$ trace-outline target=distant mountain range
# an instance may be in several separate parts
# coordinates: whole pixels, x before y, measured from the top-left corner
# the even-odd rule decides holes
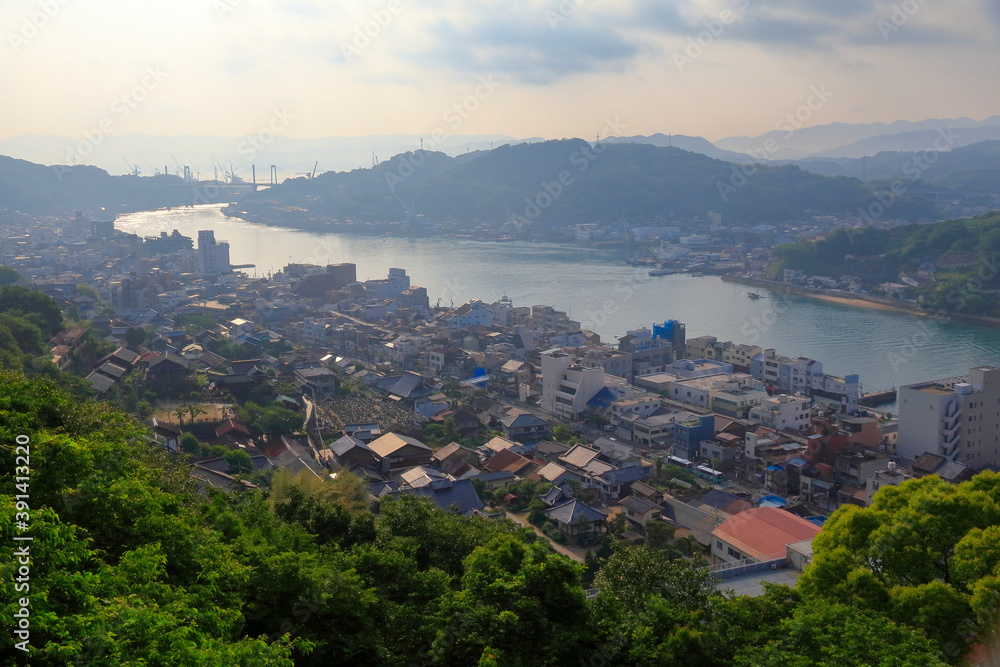
[[[721,213],[726,224],[754,224],[802,217],[806,213],[846,215],[874,202],[872,187],[858,179],[815,175],[792,165],[758,166],[748,178],[736,165],[674,147],[660,147],[638,143],[609,143],[596,146],[579,139],[508,146],[452,157],[439,152],[418,151],[399,155],[370,169],[323,174],[314,179],[300,178],[242,198],[237,207],[251,219],[282,224],[314,224],[323,220],[399,221],[421,215],[436,222],[456,221],[464,226],[492,225],[513,219],[525,224],[556,226],[583,222],[652,221],[658,216],[688,218],[714,211]],[[936,217],[936,210],[928,200],[905,196],[893,206],[893,217],[911,220]],[[303,210],[308,213],[288,215],[289,210]]]
[[[280,180],[314,172],[347,171],[368,166],[398,154],[419,149],[440,152],[453,156],[508,144],[541,143],[543,137],[519,138],[501,134],[459,135],[420,135],[406,134],[304,139],[272,134],[262,130],[260,136],[228,137],[206,136],[160,136],[133,134],[103,138],[95,148],[81,137],[73,138],[50,135],[26,135],[0,140],[0,154],[44,164],[89,164],[115,174],[133,173],[137,166],[143,176],[180,173],[188,165],[196,178],[225,180],[230,172],[249,181],[252,176],[252,166],[256,166],[258,181],[267,181],[271,165],[275,165]],[[861,124],[835,123],[796,130],[790,135],[782,129],[754,137],[731,137],[714,142],[701,137],[661,133],[604,139],[609,143],[640,143],[663,147],[675,147],[726,161],[743,162],[751,152],[758,161],[776,160],[785,161],[815,157],[858,158],[884,151],[920,151],[932,146],[940,130],[953,129],[953,148],[1000,138],[1000,115],[977,121],[967,118]]]
[[[240,204],[261,219],[276,218],[278,210],[293,206],[321,219],[393,221],[419,216],[462,225],[497,224],[516,216],[541,225],[615,221],[622,218],[638,222],[661,218],[704,216],[708,210],[721,213],[727,224],[753,224],[800,218],[807,212],[847,216],[872,203],[873,188],[885,188],[885,182],[903,178],[909,190],[944,189],[957,192],[1000,195],[1000,139],[984,141],[943,152],[880,151],[867,158],[823,157],[771,162],[750,167],[742,155],[716,148],[701,137],[661,135],[618,137],[601,142],[602,154],[594,154],[594,145],[581,139],[512,143],[449,154],[431,149],[398,153],[372,167],[313,175],[309,168],[273,187],[245,197]],[[0,207],[42,215],[103,209],[112,212],[233,200],[235,191],[220,190],[209,198],[176,176],[114,176],[93,166],[46,166],[0,156]],[[910,221],[939,218],[939,210],[928,200],[912,195],[894,202],[892,216]],[[953,129],[950,133],[936,133],[942,148],[989,133],[990,127]],[[913,142],[934,146],[927,129],[902,132]],[[181,145],[196,147],[200,138],[187,137]],[[259,184],[269,180],[263,167],[257,175]],[[867,139],[887,142],[888,134]],[[837,128],[836,139],[845,137],[844,128]]]
[[[764,149],[768,140],[773,142],[766,150],[769,159],[796,160],[812,156],[835,157],[863,157],[883,150],[914,151],[924,150],[933,144],[934,138],[940,130],[954,129],[956,136],[953,146],[962,146],[988,139],[1000,139],[1000,115],[994,115],[980,122],[969,118],[945,119],[933,119],[916,122],[904,121],[859,124],[835,123],[798,129],[791,132],[781,129],[754,137],[729,137],[713,143],[720,148],[741,153],[755,153]]]
[[[832,176],[847,176],[869,180],[891,180],[899,178],[906,180],[919,180],[933,187],[946,188],[960,192],[1000,194],[1000,140],[984,141],[939,153],[933,148],[933,140],[930,140],[931,151],[927,152],[915,152],[885,151],[876,153],[866,158],[835,158],[815,157],[789,162],[803,169],[816,173]]]

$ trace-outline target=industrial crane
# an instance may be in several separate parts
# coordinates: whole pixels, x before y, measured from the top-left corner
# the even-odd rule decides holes
[[[138,165],[132,166],[123,155],[122,157],[129,169],[129,173],[137,177],[142,173]]]

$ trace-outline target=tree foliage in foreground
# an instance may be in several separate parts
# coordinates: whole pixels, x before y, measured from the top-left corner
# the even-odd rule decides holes
[[[1000,482],[989,473],[953,488],[932,477],[880,491],[872,509],[845,508],[834,515],[815,542],[816,560],[797,589],[771,585],[757,598],[724,594],[699,564],[667,549],[626,546],[609,537],[609,548],[589,562],[599,594],[588,601],[582,583],[583,567],[549,550],[533,531],[478,517],[458,517],[414,496],[382,499],[378,515],[368,510],[360,483],[349,476],[333,484],[282,474],[274,476],[270,491],[198,492],[182,463],[149,443],[144,429],[106,404],[76,401],[50,380],[0,371],[0,454],[13,461],[15,435],[31,435],[32,631],[30,665],[102,664],[159,665],[490,665],[520,667],[584,664],[627,665],[935,665],[955,662],[993,610],[1000,577]],[[10,628],[19,595],[13,590],[15,487],[12,466],[0,470],[0,587],[0,621]],[[12,655],[12,635],[3,633],[0,654]]]

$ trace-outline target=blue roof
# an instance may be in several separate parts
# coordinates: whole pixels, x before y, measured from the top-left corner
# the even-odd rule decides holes
[[[775,495],[767,495],[769,496],[764,496],[758,499],[758,507],[774,507],[779,508],[787,506],[787,500]]]
[[[612,402],[619,400],[624,394],[606,387],[604,387],[587,402],[587,406],[598,409],[605,410],[609,408]]]
[[[799,457],[793,457],[789,462],[792,466],[801,467],[807,465],[808,462],[804,459]]]
[[[824,524],[827,521],[828,517],[823,515],[818,515],[816,516],[806,517],[806,520],[822,528]]]
[[[776,465],[768,465],[766,469],[770,471],[780,471],[784,469],[780,466]]]

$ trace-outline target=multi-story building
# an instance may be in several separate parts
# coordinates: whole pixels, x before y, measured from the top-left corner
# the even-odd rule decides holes
[[[751,383],[735,381],[718,382],[710,391],[709,389],[711,405],[710,409],[717,414],[739,419],[746,419],[750,410],[767,398],[767,393],[756,380]]]
[[[557,330],[579,330],[581,327],[579,322],[570,320],[566,312],[555,310],[552,306],[536,305],[531,307],[531,318],[533,323],[538,327]]]
[[[200,273],[207,275],[216,275],[222,273],[227,273],[231,270],[230,263],[230,247],[227,241],[216,241],[213,230],[199,230],[198,235],[198,246],[199,268]]]
[[[1000,367],[982,366],[970,369],[968,376],[938,380],[899,387],[899,431],[897,452],[901,457],[914,458],[928,452],[977,468],[989,465],[1000,465]]]
[[[687,359],[715,359],[715,349],[718,339],[714,336],[706,336],[687,339],[685,347]]]
[[[593,347],[586,350],[580,359],[580,364],[585,367],[600,367],[608,374],[631,380],[632,376],[632,354],[611,348],[603,347]]]
[[[586,368],[575,363],[573,356],[557,348],[540,353],[542,379],[542,409],[550,413],[570,420],[586,410],[588,401],[604,388],[610,379],[612,383],[627,389],[627,383],[624,379],[606,375],[604,369],[599,367]]]
[[[906,472],[897,468],[895,463],[890,461],[886,465],[885,469],[878,470],[866,480],[866,485],[867,505],[870,506],[873,498],[880,488],[887,486],[898,486],[903,482],[914,477]]]
[[[750,373],[751,369],[751,362],[754,357],[763,352],[763,348],[754,345],[738,344],[726,344],[722,350],[721,361],[731,364],[736,371],[746,373]]]
[[[700,441],[713,439],[715,435],[715,415],[708,415],[698,416],[682,422],[674,422],[673,427],[673,437],[674,443],[672,449],[674,455],[692,461],[697,460],[700,456]]]
[[[492,325],[493,321],[493,313],[491,309],[480,301],[474,300],[460,306],[449,314],[449,323],[452,328],[463,328],[475,326],[481,326],[488,327]]]
[[[390,268],[387,279],[380,279],[368,280],[364,282],[365,291],[370,296],[378,300],[387,299],[396,299],[400,297],[402,293],[410,288],[410,278],[406,273],[405,269],[395,268]]]
[[[784,394],[763,399],[759,405],[753,407],[749,412],[748,419],[762,425],[776,430],[791,429],[801,431],[806,429],[810,424],[810,399],[803,396],[790,396]]]

